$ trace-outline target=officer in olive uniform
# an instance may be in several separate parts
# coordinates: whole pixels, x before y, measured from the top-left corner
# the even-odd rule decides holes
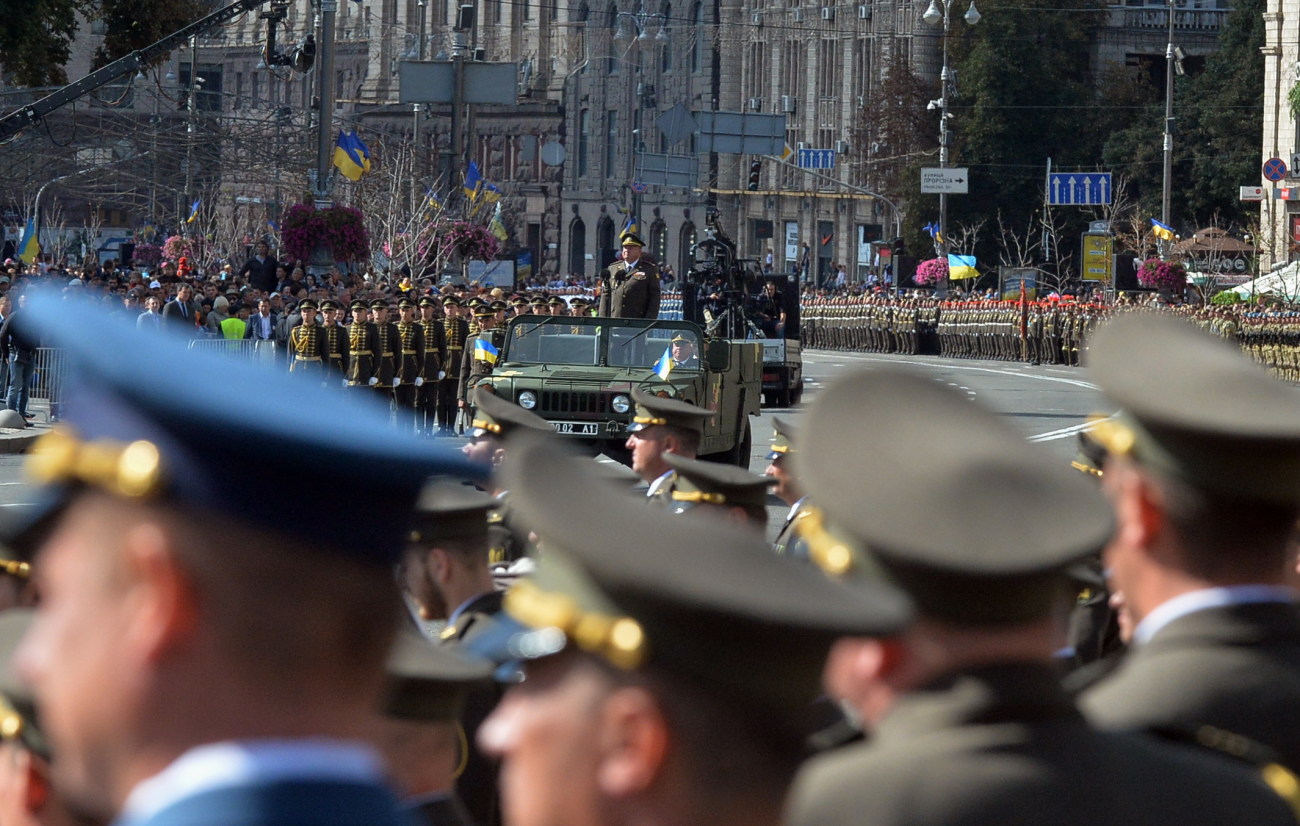
[[[660,273],[658,266],[642,254],[644,244],[635,234],[626,233],[621,237],[622,258],[607,267],[601,276],[598,316],[610,317],[650,319],[658,318],[661,293]]]
[[[759,475],[739,467],[684,457],[665,453],[664,460],[675,472],[675,483],[670,494],[670,512],[677,514],[698,511],[716,515],[738,526],[744,526],[761,533],[766,530],[768,491],[776,481],[770,477]]]
[[[369,306],[363,300],[356,300],[351,303],[352,321],[348,328],[348,354],[347,379],[349,388],[369,388],[378,384],[378,378],[374,374],[380,345],[378,329],[369,319]]]
[[[770,450],[766,457],[769,463],[765,473],[775,480],[774,493],[788,505],[789,509],[773,546],[777,553],[805,561],[809,559],[807,543],[803,541],[799,531],[799,523],[811,513],[807,497],[795,470],[793,458],[798,452],[794,428],[790,423],[778,417],[773,417],[774,434]]]
[[[395,347],[396,365],[395,376],[398,382],[394,389],[394,398],[397,405],[399,426],[408,429],[414,429],[417,397],[425,382],[424,373],[426,350],[424,328],[415,318],[418,304],[408,297],[399,300],[399,321],[395,324],[398,338]]]
[[[1292,771],[1300,771],[1300,606],[1284,575],[1295,563],[1294,534],[1300,503],[1300,389],[1273,378],[1249,362],[1234,345],[1173,316],[1147,315],[1119,318],[1097,332],[1089,352],[1091,377],[1122,413],[1093,427],[1092,434],[1108,450],[1102,483],[1114,505],[1120,527],[1102,556],[1135,626],[1130,651],[1113,675],[1084,695],[1084,709],[1099,725],[1119,729],[1210,725],[1263,743]]]
[[[375,374],[378,381],[374,386],[383,395],[391,398],[394,389],[400,382],[397,373],[396,355],[400,342],[396,324],[389,320],[390,307],[387,299],[375,299],[370,305],[374,323],[378,333]]]
[[[636,388],[630,396],[635,406],[633,421],[628,428],[627,448],[632,454],[632,468],[649,486],[646,493],[647,498],[660,504],[669,504],[675,481],[675,473],[662,457],[670,453],[692,459],[696,457],[706,422],[712,420],[716,414],[688,402],[664,397]]]
[[[1095,486],[1026,441],[1001,417],[920,373],[893,369],[859,373],[823,390],[808,415],[797,463],[810,493],[858,567],[845,572],[871,581],[883,572],[908,592],[917,607],[919,622],[894,640],[843,640],[826,663],[828,692],[856,711],[873,735],[867,743],[837,750],[806,764],[791,796],[787,821],[794,826],[985,823],[1091,826],[1101,823],[1185,824],[1284,822],[1293,817],[1286,803],[1246,767],[1183,746],[1092,730],[1060,687],[1051,656],[1059,644],[1060,575],[1067,566],[1107,541],[1114,526],[1108,505]],[[956,427],[968,436],[934,451],[934,435]],[[1007,519],[1003,504],[1013,492],[1028,518]],[[852,440],[842,438],[862,421],[894,421],[896,427],[857,429]]]
[[[474,826],[475,821],[456,791],[457,769],[463,757],[461,719],[474,692],[491,691],[492,662],[472,656],[457,645],[434,646],[413,628],[401,631],[386,664],[388,682],[382,717],[370,738],[384,760],[395,788],[401,794],[403,807],[423,826]]]
[[[518,513],[545,546],[534,576],[508,591],[501,619],[469,646],[500,660],[520,662],[526,680],[511,687],[480,732],[480,744],[503,760],[503,774],[518,778],[532,766],[551,766],[562,774],[550,782],[502,784],[502,805],[510,821],[527,815],[546,823],[609,823],[609,812],[636,812],[645,823],[708,823],[712,826],[775,826],[802,741],[799,719],[818,692],[822,662],[837,636],[896,633],[906,622],[907,605],[893,587],[874,583],[861,592],[843,588],[814,571],[771,554],[761,538],[710,520],[687,516],[674,518],[643,506],[593,477],[588,460],[569,454],[554,438],[510,443],[511,458],[504,468],[505,483],[518,491]],[[611,778],[611,782],[564,782],[563,773],[579,766],[587,778]]]
[[[347,367],[349,358],[348,343],[348,331],[340,323],[342,308],[339,303],[331,299],[323,301],[320,306],[322,318],[322,332],[327,371],[330,379],[339,380],[346,386],[347,382]]]
[[[505,343],[505,331],[497,320],[499,312],[486,302],[476,307],[475,316],[479,326],[478,332],[471,334],[465,343],[459,374],[458,400],[461,408],[468,408],[472,390],[477,386],[478,382],[492,373],[499,355]]]

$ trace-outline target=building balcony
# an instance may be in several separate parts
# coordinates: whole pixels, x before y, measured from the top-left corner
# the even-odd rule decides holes
[[[1166,30],[1168,26],[1168,11],[1165,6],[1143,7],[1139,8],[1120,6],[1111,6],[1108,18],[1108,27],[1113,28],[1136,30]],[[1174,11],[1174,23],[1175,31],[1190,32],[1218,33],[1225,25],[1230,9],[1179,9]]]

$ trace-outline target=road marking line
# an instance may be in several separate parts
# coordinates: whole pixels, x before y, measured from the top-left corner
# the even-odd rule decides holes
[[[1115,418],[1113,415],[1108,417],[1086,421],[1080,424],[1041,434],[1029,437],[1029,441],[1034,442],[1043,442],[1066,438],[1091,429],[1099,422],[1109,421]]]
[[[940,363],[891,358],[870,354],[840,354],[838,358],[848,358],[879,363],[912,365],[934,369],[963,370],[1065,384],[1093,390],[1098,389],[1096,385],[1082,380],[1061,377],[1019,372],[1009,369],[999,369],[979,367],[946,362]],[[816,356],[805,356],[807,360],[817,361]],[[832,367],[842,367],[843,363],[831,363]]]

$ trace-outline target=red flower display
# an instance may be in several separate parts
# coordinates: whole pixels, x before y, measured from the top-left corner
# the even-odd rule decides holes
[[[924,261],[918,265],[913,279],[917,285],[927,285],[940,283],[948,277],[949,268],[947,260],[942,258],[937,258]]]
[[[309,260],[317,246],[324,244],[336,261],[356,262],[368,260],[370,255],[370,239],[360,211],[352,207],[334,206],[321,211],[308,204],[295,204],[288,209],[281,226],[281,244],[283,253],[290,259]]]
[[[1180,262],[1171,262],[1152,257],[1144,261],[1137,271],[1137,280],[1142,286],[1154,288],[1167,292],[1177,294],[1183,292],[1187,285],[1187,272],[1185,266]]]

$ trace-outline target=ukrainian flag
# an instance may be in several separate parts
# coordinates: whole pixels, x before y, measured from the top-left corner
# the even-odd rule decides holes
[[[489,224],[489,231],[502,242],[506,241],[509,237],[509,233],[504,224],[501,214],[500,204],[498,203]]]
[[[354,182],[359,180],[366,170],[367,160],[363,159],[351,137],[340,131],[336,140],[336,145],[333,156],[333,164],[343,176]]]
[[[18,257],[26,264],[34,263],[41,250],[37,236],[34,218],[29,218],[18,246]]]
[[[950,280],[959,280],[978,277],[979,273],[976,267],[976,258],[971,256],[948,254],[949,276]]]
[[[934,242],[942,244],[943,242],[943,237],[938,224],[932,222],[926,224],[923,228],[923,230],[927,231]]]
[[[490,341],[480,336],[476,338],[474,350],[474,359],[484,361],[495,366],[499,356],[499,351]]]
[[[620,238],[624,237],[630,234],[639,236],[639,226],[631,214],[628,214],[620,234]]]
[[[426,187],[425,207],[426,211],[439,211],[443,209],[443,205],[441,197],[432,187]]]
[[[185,222],[186,223],[192,223],[196,220],[201,204],[201,199],[196,199],[191,206],[190,212]]]
[[[662,380],[667,380],[673,368],[673,361],[671,357],[671,347],[668,347],[654,365],[653,369],[656,375]]]
[[[1177,237],[1173,228],[1153,218],[1150,219],[1152,226],[1152,234],[1165,241],[1172,241]]]
[[[479,195],[484,203],[491,204],[498,202],[501,198],[503,194],[500,189],[488,181],[484,180],[479,191]]]
[[[470,161],[465,176],[463,186],[463,191],[466,197],[472,201],[476,199],[483,180],[476,161]]]
[[[369,148],[361,139],[355,130],[351,130],[348,137],[357,155],[361,158],[363,173],[371,171],[371,154]]]

